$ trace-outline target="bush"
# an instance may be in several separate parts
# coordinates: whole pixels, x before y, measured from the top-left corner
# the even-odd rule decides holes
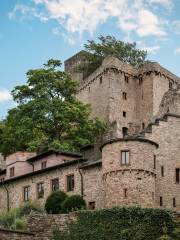
[[[32,211],[41,212],[43,211],[39,206],[34,203],[30,203],[30,202],[18,208],[11,209],[9,210],[11,211],[0,214],[0,225],[1,227],[16,230],[26,230],[26,221],[25,217]]]
[[[95,239],[102,240],[159,240],[162,235],[162,239],[169,239],[167,238],[175,240],[172,237],[173,230],[175,229],[175,222],[172,214],[166,210],[160,209],[145,209],[133,207],[128,208],[124,207],[122,208],[115,208],[102,210],[92,211],[80,211],[78,215],[78,220],[70,225],[69,226],[69,231],[65,232],[57,233],[56,231],[54,238],[56,240],[80,240],[84,239],[93,240]]]
[[[74,196],[67,197],[62,204],[62,212],[65,213],[66,213],[82,209],[85,209],[86,208],[86,204],[83,198],[79,195],[72,195]]]
[[[61,207],[63,202],[66,198],[67,196],[64,192],[60,191],[56,191],[52,193],[47,199],[45,205],[45,211],[46,209],[47,213],[52,214],[57,214],[61,213],[62,207]]]
[[[19,209],[19,215],[22,217],[30,214],[32,211],[42,213],[43,211],[43,210],[38,204],[30,202],[25,203],[23,206],[22,205]]]

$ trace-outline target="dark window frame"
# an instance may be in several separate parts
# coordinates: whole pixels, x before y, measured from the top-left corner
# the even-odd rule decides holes
[[[24,187],[23,188],[23,198],[24,202],[28,202],[30,199],[30,186],[26,186]]]
[[[164,166],[161,166],[161,177],[164,177]]]
[[[127,93],[125,92],[123,92],[123,100],[127,100]]]
[[[164,197],[160,196],[160,206],[163,206],[163,198]]]
[[[15,175],[15,167],[11,167],[10,170],[10,177],[14,177]]]
[[[52,191],[56,191],[59,190],[59,178],[53,178],[55,179],[51,179],[51,189]]]
[[[180,168],[176,168],[175,175],[176,173],[175,177],[176,179],[176,183],[178,183],[179,185],[180,181]]]
[[[125,110],[124,112],[123,110],[123,117],[126,118],[126,114],[127,115]]]
[[[41,182],[37,183],[37,198],[39,199],[44,197],[44,182]]]
[[[47,161],[42,161],[41,164],[41,169],[46,169],[47,165]]]
[[[75,184],[74,175],[75,174],[69,174],[71,175],[67,175],[66,178],[66,186],[67,192],[71,192],[74,191]]]

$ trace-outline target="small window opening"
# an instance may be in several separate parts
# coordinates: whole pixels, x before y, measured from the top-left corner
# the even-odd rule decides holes
[[[180,183],[180,169],[178,167],[176,170],[176,183]]]
[[[173,198],[173,207],[176,207],[176,200],[177,199]]]
[[[127,188],[125,188],[124,191],[124,198],[127,198]]]
[[[127,100],[127,93],[125,92],[123,92],[123,99],[126,100]]]
[[[92,201],[91,203],[90,201],[88,205],[90,210],[95,210],[95,201]]]
[[[125,150],[121,151],[121,165],[129,165],[130,163],[129,155],[129,151],[128,150]]]
[[[145,127],[145,124],[143,122],[142,124],[142,128],[144,131]]]
[[[123,111],[123,117],[127,118],[126,117],[126,113],[127,112]]]
[[[123,138],[128,135],[128,128],[127,127],[123,127],[122,130]]]
[[[102,75],[99,80],[99,83],[102,84]]]
[[[156,155],[154,155],[154,169],[156,169]]]
[[[164,177],[164,166],[161,166],[161,176]]]
[[[129,81],[129,77],[125,75],[125,82],[128,83]]]
[[[160,206],[163,206],[163,199],[161,195],[160,198]]]

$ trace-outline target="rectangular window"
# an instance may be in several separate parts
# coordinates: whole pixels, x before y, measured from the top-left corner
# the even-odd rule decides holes
[[[30,186],[25,186],[27,187],[24,187],[23,195],[25,195],[23,197],[25,202],[30,200]]]
[[[154,169],[156,169],[156,155],[154,155]]]
[[[74,175],[68,175],[67,178],[67,191],[74,191]]]
[[[129,77],[125,75],[125,82],[128,83],[129,81]]]
[[[129,157],[129,151],[121,151],[121,165],[129,165],[130,164]]]
[[[93,201],[94,202],[89,202],[89,204],[88,205],[90,210],[95,210],[95,202]]]
[[[124,191],[124,198],[127,198],[127,188],[125,188]]]
[[[126,117],[126,113],[127,112],[123,111],[123,117]]]
[[[163,199],[161,195],[160,198],[160,206],[163,206]]]
[[[12,167],[10,169],[10,177],[13,177],[15,174],[15,169],[16,168]]]
[[[38,183],[37,186],[37,198],[40,199],[38,198],[43,198],[44,196],[44,183],[42,182],[40,183]]]
[[[99,80],[100,84],[102,84],[102,75]]]
[[[180,169],[176,169],[176,183],[180,183]]]
[[[177,199],[173,198],[173,207],[176,207],[176,200]]]
[[[173,87],[173,82],[171,81],[169,81],[169,89],[172,89]]]
[[[123,92],[123,99],[126,100],[127,100],[127,93],[125,92]]]
[[[161,166],[161,176],[164,177],[164,166]]]
[[[45,169],[46,167],[46,161],[42,161],[44,162],[41,162],[41,169]]]
[[[141,85],[143,81],[142,77],[139,77],[139,85]]]
[[[57,178],[51,180],[52,191],[60,190],[59,189],[59,179]]]

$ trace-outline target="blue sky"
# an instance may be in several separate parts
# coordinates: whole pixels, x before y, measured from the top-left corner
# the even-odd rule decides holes
[[[111,34],[124,41],[136,41],[139,48],[147,50],[149,59],[156,61],[180,77],[180,69],[179,65],[180,59],[180,0],[0,0],[0,51],[1,55],[0,60],[0,118],[5,117],[8,109],[15,106],[11,99],[10,92],[15,86],[26,82],[26,75],[27,70],[40,67],[44,63],[51,58],[61,59],[63,61],[83,48],[83,44],[89,39],[97,39],[97,35],[104,35]]]

